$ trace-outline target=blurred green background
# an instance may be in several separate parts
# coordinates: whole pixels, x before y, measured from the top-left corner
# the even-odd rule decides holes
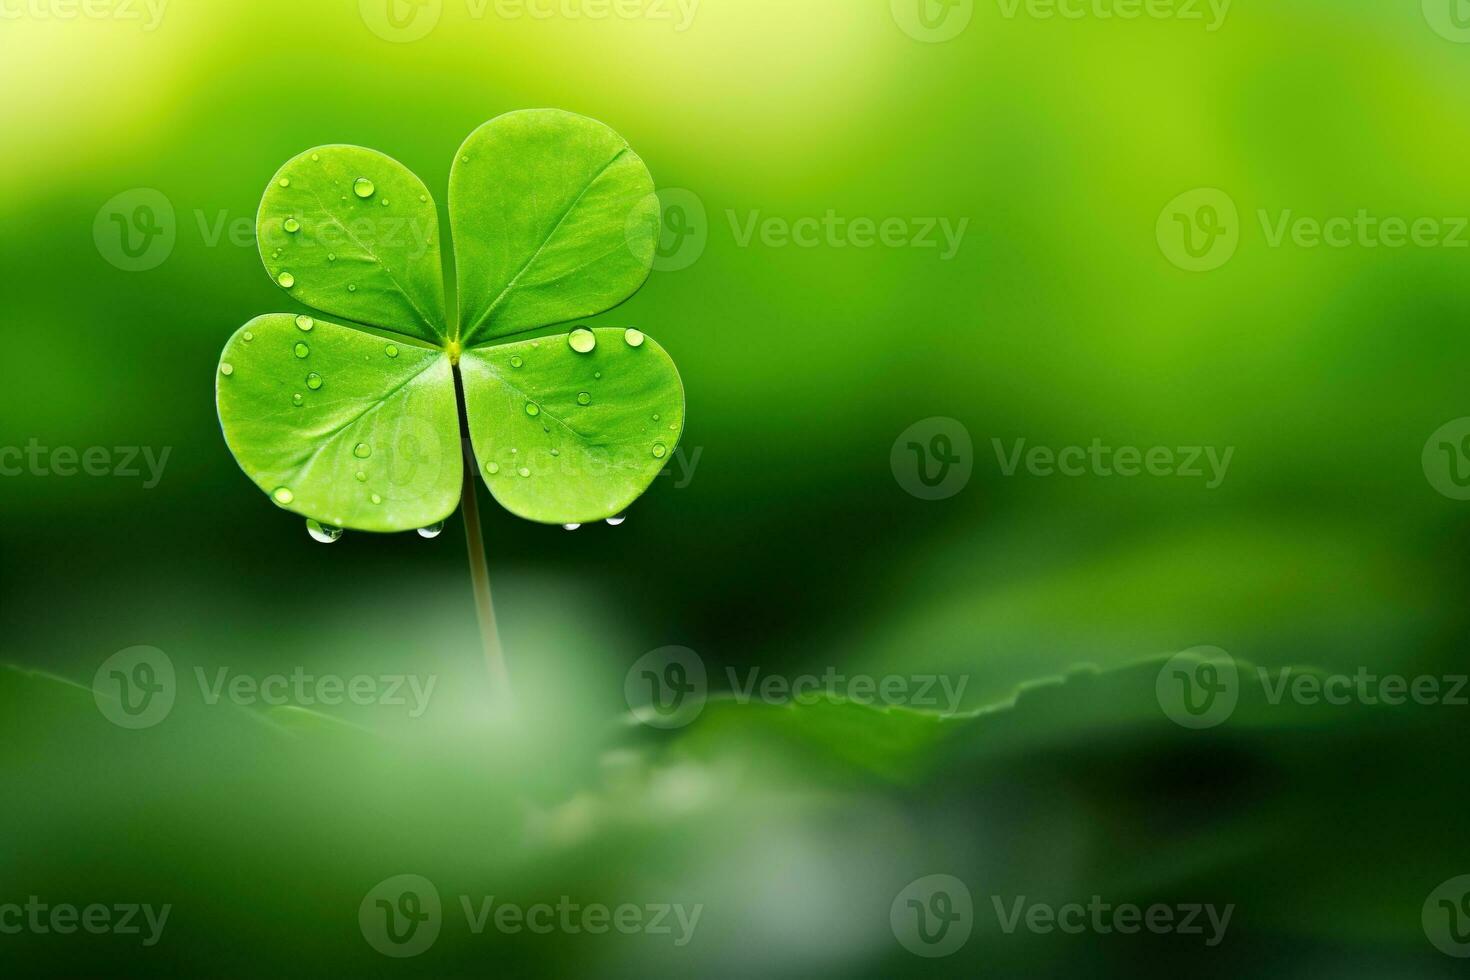
[[[1465,672],[1468,506],[1420,455],[1440,426],[1470,414],[1465,154],[1470,144],[1470,35],[1446,4],[1238,0],[1224,12],[1184,0],[1126,19],[1127,0],[1042,5],[894,0],[587,0],[171,2],[72,8],[63,0],[0,2],[0,263],[5,270],[0,446],[168,448],[162,478],[21,473],[0,477],[0,619],[3,660],[79,684],[12,671],[0,691],[0,756],[10,798],[0,814],[0,901],[172,903],[168,929],[152,948],[117,935],[0,934],[0,961],[34,973],[721,976],[1061,975],[1452,976],[1460,962],[1434,949],[1420,907],[1440,883],[1467,872],[1464,707],[1260,705],[1207,732],[1173,725],[1157,705],[1150,658],[1209,643],[1252,665],[1441,676]],[[261,269],[252,229],[264,183],[288,157],[318,143],[360,143],[401,160],[443,200],[453,151],[485,119],[532,105],[565,108],[608,122],[642,155],[667,198],[665,264],[633,299],[594,322],[642,328],[675,357],[689,396],[683,453],[620,525],[567,533],[514,520],[483,493],[493,588],[520,709],[509,719],[489,710],[459,519],[437,540],[352,534],[324,548],[248,482],[225,449],[212,399],[219,348],[252,315],[298,309]],[[826,703],[793,707],[730,703],[729,673],[963,677],[967,711],[1008,703],[1015,690],[1085,665],[1102,669],[962,720]],[[1096,893],[1114,902],[1235,904],[1228,937],[1003,934],[990,896],[1085,902]],[[459,897],[704,905],[687,946],[656,935],[471,933]],[[194,675],[432,674],[438,687],[421,718],[381,704],[302,712],[204,701]],[[1006,475],[991,440],[1035,446],[1233,447],[1226,478]],[[698,651],[712,702],[687,728],[658,733],[627,720],[624,677],[640,656],[671,644]],[[163,723],[133,732],[108,723],[87,689],[104,659],[135,644],[162,649],[180,674],[177,704]],[[440,940],[413,959],[380,957],[358,928],[357,906],[378,882],[408,872],[433,880],[446,906]],[[965,881],[975,900],[975,936],[945,959],[912,956],[890,923],[890,905],[910,881],[941,872]],[[920,500],[890,463],[900,433],[936,415],[957,420],[973,441],[971,480],[947,500]],[[827,217],[965,227],[956,250],[826,239],[813,248],[745,234],[751,222]],[[1166,206],[1197,188],[1219,189],[1236,208],[1237,249],[1208,272],[1182,269]],[[1436,242],[1389,247],[1355,230],[1345,247],[1271,240],[1282,218],[1355,218],[1435,219]],[[110,215],[132,215],[140,187],[168,202],[151,269],[129,271]]]

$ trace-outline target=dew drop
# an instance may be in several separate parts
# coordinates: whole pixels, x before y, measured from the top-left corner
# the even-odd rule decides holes
[[[357,197],[364,199],[371,197],[375,192],[375,185],[370,179],[363,177],[359,177],[353,183],[352,188]]]
[[[596,336],[592,331],[585,328],[577,328],[570,333],[568,337],[569,346],[578,353],[589,353],[596,348]]]
[[[293,404],[300,407],[304,402],[304,396],[299,392],[297,393],[293,393],[292,398]]]
[[[585,406],[590,405],[592,398],[590,393],[582,390],[577,396],[577,401],[579,405]]]
[[[488,473],[492,475],[498,474],[500,470],[499,464],[494,462],[489,462],[485,467]]]
[[[569,523],[563,525],[563,529],[569,531],[575,531],[581,528],[581,523]]]
[[[394,345],[390,344],[386,346],[385,351],[386,356],[390,358],[395,358],[399,356],[399,349]]]
[[[245,331],[243,335],[243,339],[246,343],[253,341],[254,337],[253,333],[249,331]]]
[[[331,544],[340,539],[343,533],[341,528],[319,522],[313,519],[307,519],[306,526],[309,534],[314,541],[325,544]]]
[[[293,274],[289,272],[282,272],[277,278],[279,285],[284,288],[291,289],[295,284],[295,278]]]
[[[513,456],[514,455],[518,454],[518,448],[514,447],[510,448],[510,452]]]
[[[306,358],[310,352],[308,345],[303,342],[298,342],[293,346],[293,351],[296,357],[300,359]]]
[[[524,478],[530,476],[530,470],[525,467],[521,467],[518,471],[519,475]]]
[[[655,443],[652,448],[652,455],[656,458],[663,458],[666,456],[667,450],[666,446],[661,443]]]
[[[622,515],[619,515],[612,517],[606,519],[606,523],[611,526],[619,526],[626,521],[626,514]]]
[[[431,540],[438,537],[442,533],[444,526],[444,522],[440,521],[428,526],[418,529],[417,533],[422,538]]]
[[[510,363],[513,368],[520,368],[523,364],[523,360],[520,356],[516,355],[510,358]]]
[[[600,380],[602,377],[602,372],[598,371],[594,373],[594,378]]]
[[[360,470],[355,473],[355,479],[361,483],[366,482],[367,478],[367,474],[363,471]]]
[[[382,498],[378,493],[373,493],[370,497],[371,502],[376,505],[382,504]]]
[[[227,362],[221,362],[220,369],[221,374],[228,376],[232,375],[234,370],[231,364]]]
[[[630,328],[625,331],[624,337],[627,344],[632,347],[641,347],[645,341],[645,336],[641,331]]]
[[[462,155],[460,159],[461,161],[466,163],[469,162],[470,157],[467,155]]]
[[[306,382],[307,386],[312,390],[318,390],[322,387],[323,379],[318,373],[313,372],[307,375]]]
[[[295,323],[298,328],[304,332],[308,332],[312,330],[314,326],[314,320],[311,316],[305,315],[297,315],[295,318]]]
[[[391,203],[386,199],[381,200],[381,206],[388,207]]]
[[[350,293],[355,293],[357,290],[357,286],[354,284],[349,284],[347,288]]]
[[[328,253],[328,261],[335,262],[337,257],[336,257],[335,253]]]
[[[656,422],[661,420],[660,414],[654,414],[651,419]]]
[[[299,232],[301,228],[300,222],[294,217],[289,217],[284,220],[283,225],[285,231],[293,234]]]
[[[560,457],[560,449],[553,448],[550,452],[551,457]]]
[[[281,505],[288,505],[294,501],[294,493],[287,487],[282,486],[274,490],[272,495],[274,500]]]
[[[360,442],[355,445],[353,450],[353,454],[356,458],[365,459],[370,457],[372,451],[370,445]]]
[[[427,202],[428,199],[426,194],[420,194],[419,197],[420,202]]]
[[[285,188],[290,186],[290,179],[286,177],[283,177],[278,180],[278,186]]]
[[[540,415],[540,408],[534,403],[526,403],[525,410],[528,416],[534,416]]]
[[[319,154],[313,153],[311,156],[311,160],[314,162],[319,162],[320,158]]]

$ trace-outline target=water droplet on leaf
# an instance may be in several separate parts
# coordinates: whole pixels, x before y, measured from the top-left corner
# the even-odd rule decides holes
[[[299,232],[301,228],[300,222],[294,217],[289,217],[284,220],[283,225],[285,231],[293,234]]]
[[[293,287],[295,283],[295,279],[293,274],[289,272],[281,272],[277,280],[281,287],[289,289]]]
[[[528,415],[533,417],[540,414],[540,409],[535,403],[527,403],[525,410]]]
[[[313,519],[307,519],[306,524],[308,532],[312,539],[320,543],[327,544],[333,543],[340,539],[343,533],[341,528],[323,524]]]
[[[390,358],[397,358],[399,355],[399,349],[394,345],[390,344],[386,346],[385,351],[386,356]]]
[[[590,405],[592,398],[590,392],[583,391],[578,393],[577,398],[578,404],[584,406]]]
[[[523,364],[523,360],[520,356],[516,355],[510,358],[510,363],[513,368],[520,368]]]
[[[530,476],[530,469],[523,467],[518,470],[519,475],[524,478]]]
[[[296,357],[300,359],[306,358],[310,352],[308,345],[303,342],[298,342],[293,346],[293,351]]]
[[[323,379],[319,374],[313,372],[307,375],[306,382],[307,386],[312,390],[318,390],[322,387]]]
[[[641,331],[630,328],[625,331],[624,337],[627,344],[632,347],[641,347],[645,341],[645,336]]]
[[[304,402],[304,396],[299,392],[297,393],[293,393],[292,398],[293,404],[300,407]]]
[[[304,332],[308,332],[312,330],[314,326],[314,320],[311,316],[305,315],[297,315],[295,318],[295,323],[298,328]]]
[[[354,182],[352,186],[353,190],[357,197],[364,199],[371,197],[375,192],[375,185],[370,179],[363,177],[359,177]]]
[[[499,473],[501,467],[497,464],[499,463],[491,462],[486,464],[486,469],[489,474],[494,475]]]
[[[353,454],[356,458],[365,459],[371,457],[371,447],[365,443],[361,442],[356,444],[353,450]]]
[[[272,495],[275,501],[282,505],[288,505],[294,501],[294,493],[287,487],[282,486],[274,490]]]
[[[652,448],[652,455],[656,458],[663,458],[666,456],[667,450],[666,446],[661,443],[655,443]]]
[[[373,493],[370,497],[371,502],[376,505],[382,504],[382,498],[378,493]]]
[[[585,328],[577,328],[568,335],[569,346],[578,353],[588,353],[596,348],[596,336],[592,331]]]

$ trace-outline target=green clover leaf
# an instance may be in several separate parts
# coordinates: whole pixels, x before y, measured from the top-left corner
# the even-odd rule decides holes
[[[550,524],[584,523],[616,516],[647,489],[677,445],[684,425],[684,391],[674,363],[659,345],[636,330],[582,327],[551,335],[545,329],[601,313],[627,300],[649,276],[659,231],[659,207],[648,168],[619,135],[598,121],[558,110],[527,110],[502,115],[478,128],[458,150],[450,175],[449,208],[456,269],[458,316],[447,313],[436,205],[424,184],[398,162],[373,150],[343,145],[318,146],[285,163],[265,191],[256,223],[260,254],[271,279],[314,313],[262,315],[246,324],[224,346],[215,389],[226,442],[244,472],[282,508],[323,524],[380,533],[435,525],[454,512],[466,486],[464,466],[474,466],[500,504],[519,517]]]

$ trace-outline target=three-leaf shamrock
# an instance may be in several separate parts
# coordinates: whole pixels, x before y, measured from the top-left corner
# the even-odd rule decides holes
[[[545,329],[609,310],[636,292],[649,275],[660,230],[659,204],[646,165],[617,133],[597,121],[554,109],[506,113],[480,127],[462,145],[451,168],[448,208],[454,243],[458,314],[447,314],[436,206],[423,182],[398,162],[373,150],[343,145],[319,146],[285,163],[266,189],[257,218],[258,248],[271,279],[317,314],[268,314],[248,322],[226,343],[217,374],[217,405],[226,441],[244,472],[282,508],[335,527],[392,533],[437,524],[459,506],[465,465],[475,466],[498,502],[519,517],[551,524],[583,523],[616,516],[647,489],[677,445],[684,425],[684,395],[679,375],[664,349],[635,329],[583,328],[549,336]],[[461,452],[461,419],[474,452]]]

